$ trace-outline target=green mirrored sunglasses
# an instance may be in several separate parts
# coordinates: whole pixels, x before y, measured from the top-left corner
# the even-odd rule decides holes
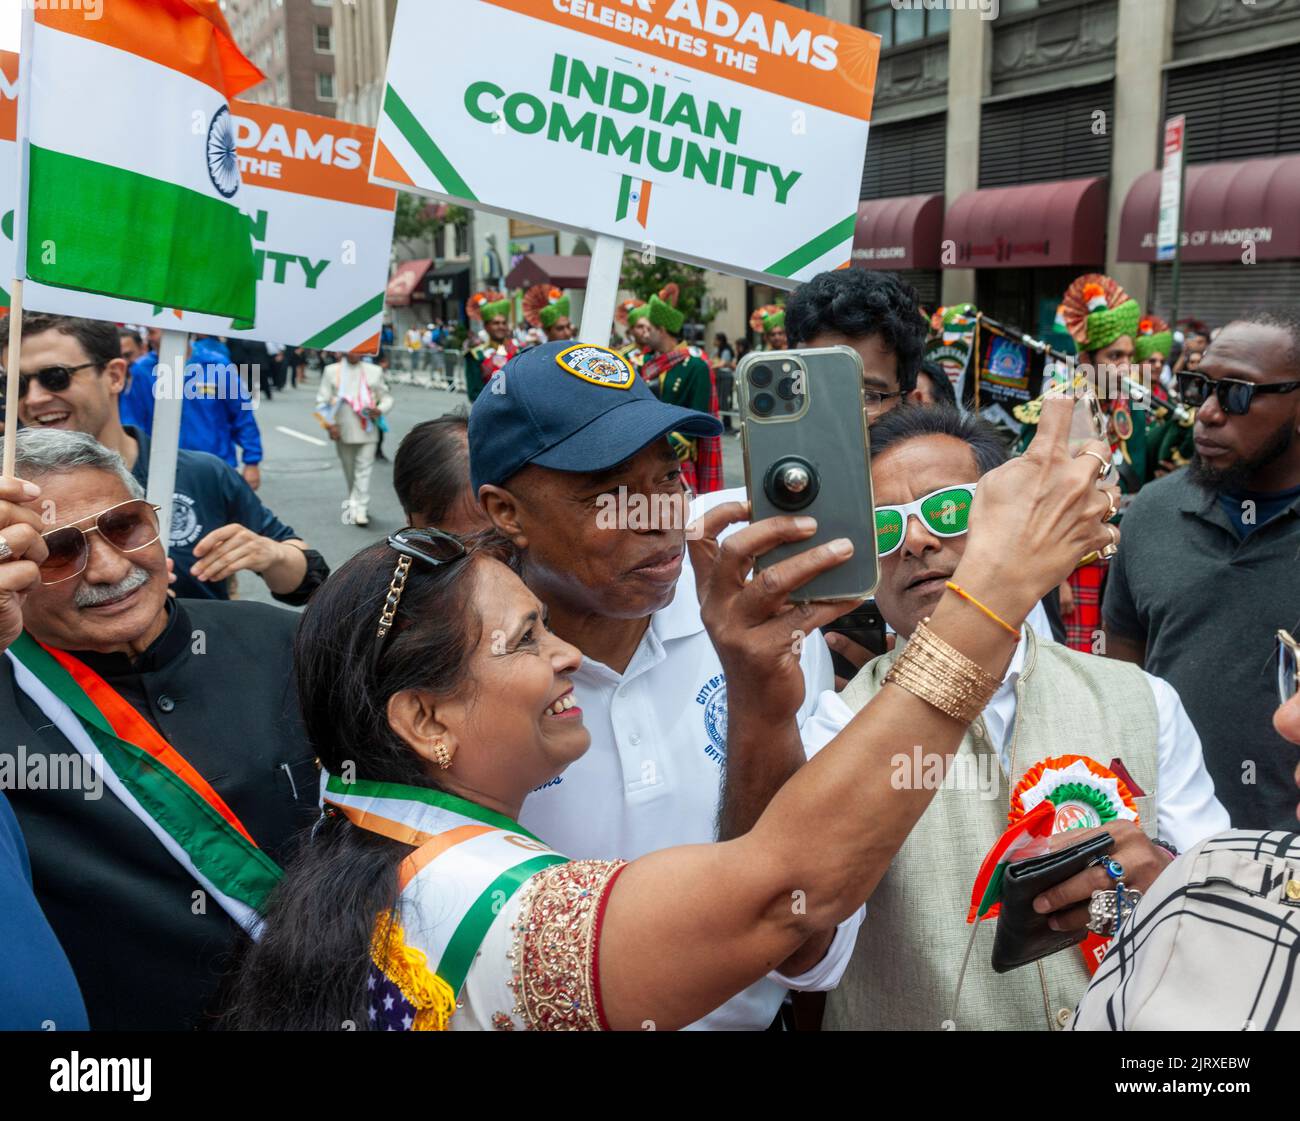
[[[917,517],[928,530],[940,537],[955,537],[967,533],[969,526],[969,515],[976,487],[974,483],[938,489],[909,504],[877,507],[875,513],[876,534],[878,554],[882,558],[895,552],[903,542],[909,517]]]

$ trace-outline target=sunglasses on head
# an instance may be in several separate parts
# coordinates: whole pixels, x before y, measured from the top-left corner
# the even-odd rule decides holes
[[[970,508],[973,500],[976,483],[941,488],[909,504],[876,507],[875,519],[878,556],[883,558],[898,550],[903,542],[909,517],[917,517],[928,530],[940,537],[955,537],[967,533]]]
[[[19,399],[25,396],[32,380],[37,380],[46,391],[53,393],[62,392],[68,388],[74,375],[81,370],[100,366],[95,362],[88,362],[73,366],[51,366],[32,373],[19,375]],[[0,374],[0,394],[7,394],[7,375]]]
[[[88,562],[90,533],[97,533],[115,550],[126,555],[158,542],[160,530],[156,514],[159,508],[142,499],[134,499],[111,507],[93,516],[93,524],[85,529],[75,524],[50,531],[41,535],[48,551],[47,559],[39,565],[42,585],[53,585],[82,574]]]
[[[408,527],[387,538],[387,544],[400,555],[393,573],[376,632],[371,660],[372,673],[376,671],[395,619],[399,603],[413,562],[418,561],[432,568],[456,562],[467,556],[468,552],[463,542],[454,535],[435,529],[417,529]]]
[[[1300,387],[1300,381],[1261,384],[1225,378],[1212,379],[1195,372],[1182,372],[1177,375],[1179,393],[1185,403],[1198,408],[1213,394],[1217,397],[1218,403],[1226,414],[1235,416],[1246,415],[1256,394],[1287,393]]]
[[[1287,630],[1279,630],[1276,635],[1278,668],[1278,683],[1279,703],[1285,706],[1300,690],[1300,644]]]

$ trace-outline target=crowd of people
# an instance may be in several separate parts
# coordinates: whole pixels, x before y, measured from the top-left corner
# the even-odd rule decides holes
[[[563,293],[530,290],[522,306],[535,339],[516,337],[506,296],[480,292],[464,350],[468,408],[418,423],[399,444],[391,475],[408,527],[365,546],[335,569],[259,500],[253,415],[219,387],[186,402],[169,543],[143,493],[151,443],[139,399],[157,343],[109,324],[28,313],[23,322],[15,478],[0,480],[0,1024],[119,1029],[940,1029],[1300,1026],[1292,986],[1297,744],[1300,732],[1294,604],[1300,601],[1300,319],[1261,312],[1175,334],[1105,278],[1081,278],[1062,303],[1082,369],[1128,371],[1151,395],[1102,398],[1103,429],[1078,437],[1076,393],[1043,393],[1015,449],[926,354],[931,319],[896,275],[850,269],[821,274],[751,319],[762,349],[849,346],[861,360],[881,579],[873,598],[888,637],[872,651],[832,627],[855,603],[800,602],[797,589],[853,555],[847,538],[796,551],[817,532],[812,517],[751,518],[745,491],[724,486],[721,448],[745,340],[692,343],[673,286],[620,304],[618,345],[577,344]],[[393,400],[382,366],[352,352],[323,367],[315,404],[346,475],[343,521],[367,527],[371,469]],[[1091,856],[1031,896],[1032,929],[1051,949],[999,967],[1009,896],[994,930],[967,895],[1017,828],[1010,852]],[[1158,402],[1195,419],[1185,463],[1139,443],[1127,417]],[[598,516],[610,499],[651,498],[675,516],[649,521]],[[229,577],[252,571],[293,611],[230,597]],[[191,358],[200,372],[219,368],[221,341],[197,339]],[[856,670],[837,682],[832,652]]]

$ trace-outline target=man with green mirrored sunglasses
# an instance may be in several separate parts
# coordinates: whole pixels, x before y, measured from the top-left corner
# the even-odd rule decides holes
[[[852,959],[839,987],[828,996],[825,1027],[832,1029],[936,1030],[952,1017],[959,970],[970,934],[965,907],[982,858],[1008,824],[1012,791],[1039,763],[1066,755],[1083,756],[1131,781],[1139,822],[1063,801],[1058,824],[1079,823],[1059,845],[1087,835],[1085,829],[1106,828],[1114,837],[1113,857],[1125,867],[1125,884],[1144,891],[1171,859],[1152,839],[1158,834],[1182,850],[1223,829],[1228,821],[1203,762],[1199,739],[1172,687],[1131,667],[1044,640],[1026,625],[1001,687],[966,734],[941,788],[873,894]],[[899,636],[898,649],[870,662],[821,715],[846,722],[883,688],[884,677],[918,623],[934,611],[965,552],[970,512],[980,478],[1007,458],[999,435],[978,419],[945,408],[926,407],[894,410],[872,426],[872,467],[881,576],[875,599],[882,615]],[[1035,964],[999,976],[990,966],[993,930],[978,929],[955,1018],[958,1030],[1057,1028],[1062,1010],[1068,1017],[1089,981],[1083,955],[1072,946]],[[1044,915],[1062,931],[1082,929],[1099,869],[1092,869],[1039,897]],[[893,756],[891,782],[899,790],[931,782],[925,743],[908,755]]]

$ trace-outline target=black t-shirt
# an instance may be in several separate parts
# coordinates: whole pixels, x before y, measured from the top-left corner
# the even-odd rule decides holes
[[[1146,645],[1145,670],[1168,681],[1176,689],[1202,741],[1205,763],[1234,827],[1295,830],[1298,795],[1293,775],[1300,752],[1280,737],[1271,723],[1277,705],[1275,635],[1279,628],[1293,629],[1300,618],[1300,497],[1266,521],[1262,519],[1245,538],[1216,498],[1193,484],[1184,469],[1143,486],[1124,516],[1118,555],[1110,563],[1102,616],[1109,632]]]
[[[204,1025],[244,931],[207,895],[193,879],[106,785],[97,799],[65,784],[63,789],[10,790],[9,799],[27,840],[35,892],[75,971],[93,1030],[174,1030]],[[300,720],[291,671],[291,648],[298,615],[264,603],[169,600],[167,629],[133,665],[125,655],[74,652],[140,712],[213,787],[271,859],[283,867],[295,837],[316,818],[318,772]],[[76,750],[16,684],[9,658],[0,658],[0,753],[47,756],[47,767]]]
[[[182,449],[178,452],[174,489],[169,551],[178,578],[173,588],[177,597],[201,599],[229,599],[227,582],[201,582],[190,576],[190,569],[195,564],[194,546],[209,533],[224,525],[236,523],[278,542],[298,537],[291,527],[281,522],[261,501],[240,475],[221,459],[208,453]],[[147,486],[151,439],[135,427],[123,426],[126,433],[138,441],[139,451],[132,473],[142,486]],[[297,602],[291,595],[278,597],[287,602]]]

